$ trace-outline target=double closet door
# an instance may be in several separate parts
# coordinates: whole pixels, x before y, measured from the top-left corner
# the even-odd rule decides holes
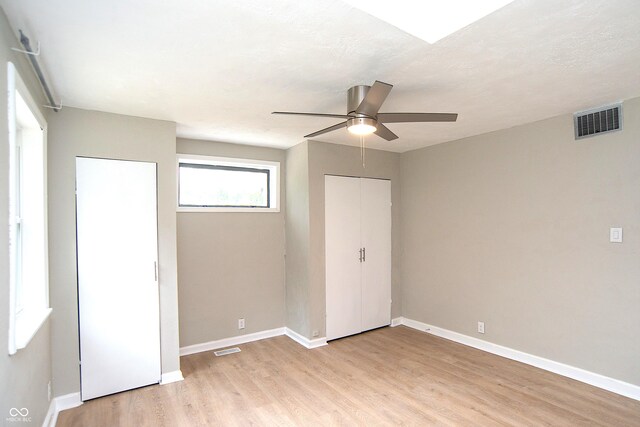
[[[326,335],[328,340],[339,338],[390,324],[391,294],[391,186],[389,180],[333,176],[327,175],[325,179],[325,239],[326,281]]]

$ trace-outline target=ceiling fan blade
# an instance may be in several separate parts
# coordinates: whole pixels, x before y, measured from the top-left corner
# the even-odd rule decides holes
[[[333,114],[316,113],[294,112],[285,112],[276,111],[271,113],[274,114],[294,115],[311,116],[324,117],[337,118],[348,118],[352,117],[347,115]]]
[[[388,141],[394,140],[398,138],[398,136],[396,135],[389,129],[381,123],[377,123],[377,129],[374,133],[379,136]]]
[[[310,134],[304,136],[304,138],[309,138],[313,137],[339,129],[345,127],[346,127],[347,123],[346,121],[341,123],[340,123],[326,128]]]
[[[376,80],[367,93],[355,112],[359,114],[363,114],[374,118],[383,103],[393,87],[392,85],[385,83]]]
[[[376,116],[378,121],[384,123],[423,122],[456,122],[458,114],[456,113],[380,113]]]

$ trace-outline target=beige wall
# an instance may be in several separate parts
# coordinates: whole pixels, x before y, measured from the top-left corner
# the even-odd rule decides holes
[[[309,314],[309,184],[308,143],[306,141],[291,148],[286,151],[287,173],[285,179],[288,196],[286,206],[286,326],[294,331],[310,338],[311,334]]]
[[[10,407],[27,408],[34,424],[41,424],[48,410],[47,385],[51,378],[50,319],[45,323],[25,349],[20,350],[13,356],[8,356],[9,305],[9,248],[7,226],[9,222],[8,213],[8,177],[9,157],[7,95],[7,61],[13,62],[29,89],[31,96],[40,104],[44,104],[44,96],[24,55],[11,51],[10,47],[21,46],[11,30],[5,14],[0,8],[0,92],[2,96],[0,104],[0,221],[2,225],[0,235],[0,420],[4,421],[9,415]],[[41,113],[48,118],[48,111],[41,109]]]
[[[402,154],[402,254],[403,316],[639,385],[640,375],[640,97],[624,102],[624,131],[577,141],[573,137],[572,116],[568,115]],[[609,243],[609,227],[624,227],[624,244]],[[486,334],[480,335],[476,331],[478,321],[486,322]]]
[[[206,141],[178,139],[177,146],[178,153],[274,161],[280,162],[281,212],[240,213],[184,212],[178,213],[178,266],[180,321],[180,346],[186,346],[281,327],[285,325],[285,300],[284,285],[285,217],[286,191],[284,182],[285,170],[285,150]],[[246,326],[245,330],[238,330],[238,318],[245,318]]]
[[[325,281],[324,183],[326,174],[390,179],[392,190],[392,317],[399,316],[401,312],[399,269],[400,230],[399,225],[400,187],[400,156],[394,153],[377,150],[366,150],[366,167],[363,167],[359,148],[313,141],[307,141],[288,150],[288,168],[291,175],[287,177],[287,184],[290,189],[290,206],[287,211],[287,310],[289,314],[287,326],[308,338],[325,336],[325,314],[326,310]]]
[[[79,391],[80,385],[78,358],[78,331],[75,220],[75,156],[81,156],[156,162],[158,166],[158,226],[162,373],[179,370],[178,316],[176,258],[175,171],[175,123],[65,107],[59,113],[49,115],[49,198],[50,296],[53,309],[52,328],[53,377],[56,396]]]

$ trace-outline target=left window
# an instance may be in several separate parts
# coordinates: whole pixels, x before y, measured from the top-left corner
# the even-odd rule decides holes
[[[18,350],[25,348],[50,314],[48,291],[47,195],[46,148],[46,122],[20,76],[12,63],[8,63],[7,70],[8,82],[9,171],[9,229],[10,283],[9,354],[15,354]]]

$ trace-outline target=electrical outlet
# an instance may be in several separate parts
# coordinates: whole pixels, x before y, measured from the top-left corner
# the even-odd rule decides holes
[[[47,385],[47,391],[48,401],[51,401],[52,390],[51,385],[51,381],[49,381]]]
[[[484,334],[485,332],[485,323],[480,321],[478,323],[478,328],[477,326],[478,333]]]
[[[312,337],[317,337],[319,336],[319,332],[316,330],[315,329],[312,333]]]
[[[238,321],[238,329],[244,329],[245,327],[245,320],[244,318],[240,318]]]
[[[618,227],[619,228],[610,228],[610,242],[617,243],[622,243],[623,241],[623,229]]]

